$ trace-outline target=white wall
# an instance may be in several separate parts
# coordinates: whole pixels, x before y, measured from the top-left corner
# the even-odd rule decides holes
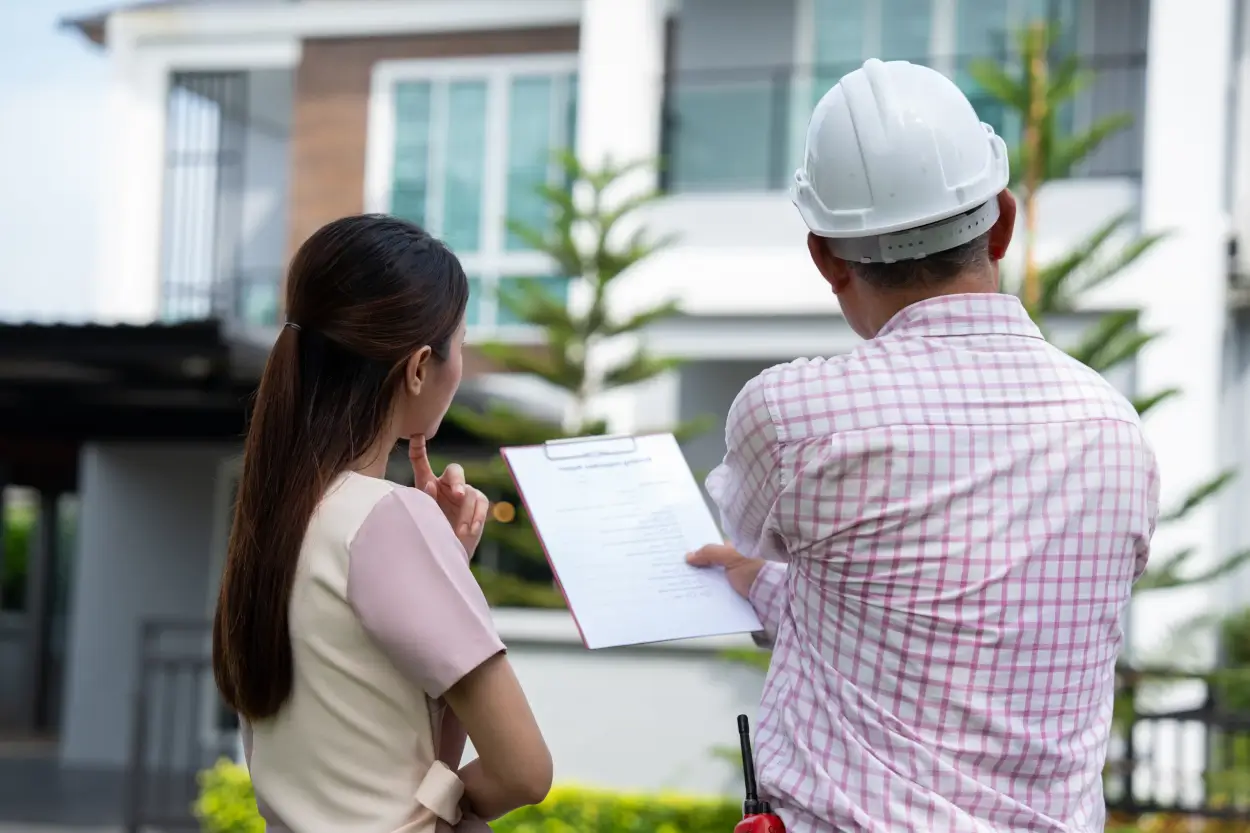
[[[237,450],[230,446],[93,444],[85,447],[81,455],[78,548],[71,598],[61,753],[64,763],[82,766],[121,766],[129,749],[139,622],[152,616],[202,620],[206,609],[216,478],[220,463]]]
[[[1171,235],[1132,271],[1100,292],[1094,302],[1106,305],[1141,306],[1143,327],[1166,334],[1142,353],[1138,368],[1141,393],[1177,386],[1185,392],[1183,398],[1163,405],[1147,419],[1147,431],[1159,458],[1164,506],[1174,505],[1181,496],[1219,471],[1220,369],[1224,349],[1228,218],[1224,200],[1228,161],[1222,145],[1227,128],[1231,0],[1213,0],[1198,5],[1175,0],[1151,0],[1142,212],[1142,226],[1149,231],[1168,231]],[[1212,593],[1207,587],[1151,594],[1134,613],[1135,641],[1139,648],[1159,642],[1176,624],[1210,608]],[[1207,506],[1182,523],[1167,524],[1155,537],[1154,548],[1161,556],[1191,545],[1200,549],[1193,568],[1211,564],[1217,555],[1217,526],[1214,506]],[[1178,164],[1177,148],[1201,149]]]
[[[741,771],[711,754],[715,746],[737,748],[736,716],[745,713],[755,722],[763,681],[762,671],[726,660],[720,652],[724,647],[751,647],[746,637],[691,641],[672,645],[595,651],[583,649],[570,617],[564,612],[496,610],[494,618],[553,755],[556,783],[570,783],[651,794],[665,789],[700,795],[740,795]]]

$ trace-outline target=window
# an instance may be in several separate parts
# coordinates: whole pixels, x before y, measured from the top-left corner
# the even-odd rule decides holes
[[[812,4],[812,105],[844,75],[871,57],[928,64],[952,77],[969,96],[982,119],[991,124],[1010,145],[1019,140],[1019,121],[981,91],[968,72],[970,63],[987,57],[1009,62],[1018,56],[1017,33],[1032,20],[1052,20],[1058,26],[1060,51],[1076,51],[1078,0],[805,0]]]
[[[844,75],[873,57],[927,64],[950,76],[967,93],[979,115],[1013,146],[1019,142],[1021,126],[1013,114],[978,88],[968,69],[975,60],[987,58],[1011,63],[1018,60],[1017,32],[1031,21],[1049,20],[1058,25],[1058,53],[1076,53],[1080,34],[1088,66],[1097,72],[1096,80],[1059,113],[1069,131],[1078,130],[1111,113],[1130,112],[1139,118],[1144,106],[1144,43],[1116,53],[1111,45],[1094,51],[1093,33],[1115,32],[1116,43],[1129,44],[1137,15],[1135,3],[1097,4],[1076,0],[797,0],[791,64],[783,65],[785,47],[768,67],[701,68],[708,43],[691,40],[690,57],[672,62],[666,104],[666,187],[673,192],[747,191],[787,189],[801,160],[809,119],[815,103]],[[1133,175],[1140,157],[1140,129],[1119,137],[1082,170],[1087,175]],[[713,9],[709,2],[690,8]],[[705,21],[691,17],[691,28]]]
[[[509,219],[540,229],[546,221],[546,204],[535,189],[544,184],[558,185],[563,172],[553,157],[556,151],[573,148],[577,98],[576,55],[550,55],[383,63],[375,71],[370,113],[366,203],[370,210],[386,211],[418,223],[446,241],[460,258],[470,278],[470,305],[465,317],[471,330],[492,330],[520,324],[501,302],[499,290],[531,278],[556,298],[567,299],[568,279],[552,274],[552,264],[507,228]]]

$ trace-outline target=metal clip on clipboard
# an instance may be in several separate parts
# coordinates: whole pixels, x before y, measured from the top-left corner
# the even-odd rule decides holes
[[[621,455],[633,453],[637,450],[637,439],[631,435],[604,435],[598,436],[567,438],[547,441],[543,446],[545,456],[552,461]]]

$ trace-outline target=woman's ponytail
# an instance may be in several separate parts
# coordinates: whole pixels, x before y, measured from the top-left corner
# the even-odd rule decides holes
[[[330,483],[378,445],[389,425],[399,376],[398,371],[421,347],[445,344],[461,325],[468,298],[468,282],[458,261],[444,245],[413,224],[382,215],[360,215],[329,223],[306,241],[292,260],[287,281],[287,311],[293,321],[281,329],[261,377],[245,445],[244,461],[213,628],[213,668],[217,685],[227,703],[251,722],[274,716],[291,694],[294,668],[289,622],[291,594],[308,525]]]

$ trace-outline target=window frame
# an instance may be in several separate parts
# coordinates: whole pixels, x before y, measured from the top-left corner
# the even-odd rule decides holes
[[[364,204],[366,212],[390,213],[395,155],[397,85],[404,82],[448,83],[459,80],[483,81],[487,84],[485,126],[486,133],[479,252],[458,255],[467,273],[480,282],[479,323],[468,328],[468,339],[501,338],[516,342],[539,341],[542,333],[524,324],[498,324],[497,288],[503,278],[558,277],[552,258],[537,252],[508,250],[506,225],[508,176],[509,112],[512,79],[528,75],[577,75],[580,59],[576,52],[543,53],[431,59],[409,59],[378,62],[373,68],[368,108],[364,189]],[[432,171],[440,162],[442,137],[431,131]],[[571,284],[580,276],[566,276]]]

